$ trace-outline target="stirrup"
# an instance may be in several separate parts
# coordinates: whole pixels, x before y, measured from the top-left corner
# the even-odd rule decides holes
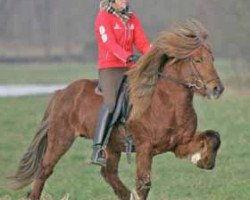
[[[105,167],[106,165],[106,155],[105,151],[102,146],[98,145],[97,146],[93,146],[93,152],[91,158],[91,164],[97,165]]]

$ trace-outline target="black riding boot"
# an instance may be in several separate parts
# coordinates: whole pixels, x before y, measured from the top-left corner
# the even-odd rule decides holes
[[[110,113],[108,107],[104,105],[103,105],[99,113],[96,129],[95,136],[93,142],[93,151],[91,159],[91,163],[94,164],[98,165],[105,166],[106,162],[105,154],[102,146],[108,131],[109,125],[112,118],[112,113]]]

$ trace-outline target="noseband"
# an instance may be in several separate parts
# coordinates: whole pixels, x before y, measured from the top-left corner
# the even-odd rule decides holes
[[[191,80],[189,81],[188,81],[176,78],[172,76],[165,74],[160,71],[157,72],[158,76],[166,80],[169,80],[182,85],[191,89],[194,88],[198,90],[205,89],[207,89],[207,85],[211,82],[215,80],[216,80],[220,79],[217,77],[208,81],[204,80],[204,79],[197,67],[195,61],[193,57],[190,57],[188,58],[190,63],[189,70],[190,71],[188,80]]]

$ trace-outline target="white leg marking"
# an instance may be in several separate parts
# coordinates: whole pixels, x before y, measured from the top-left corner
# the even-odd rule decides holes
[[[140,200],[140,198],[136,191],[137,190],[132,190],[130,197],[130,200]]]
[[[191,162],[195,164],[199,163],[198,162],[201,158],[201,153],[199,152],[196,153],[191,156]]]

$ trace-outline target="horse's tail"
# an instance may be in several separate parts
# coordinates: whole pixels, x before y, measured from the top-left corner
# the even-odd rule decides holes
[[[47,147],[47,138],[49,127],[49,118],[50,112],[53,107],[54,102],[55,98],[52,98],[45,112],[39,128],[29,147],[25,153],[20,161],[17,169],[14,175],[9,177],[8,176],[9,182],[9,187],[14,190],[17,190],[22,188],[30,184],[39,173],[41,169],[41,165],[42,159]]]

